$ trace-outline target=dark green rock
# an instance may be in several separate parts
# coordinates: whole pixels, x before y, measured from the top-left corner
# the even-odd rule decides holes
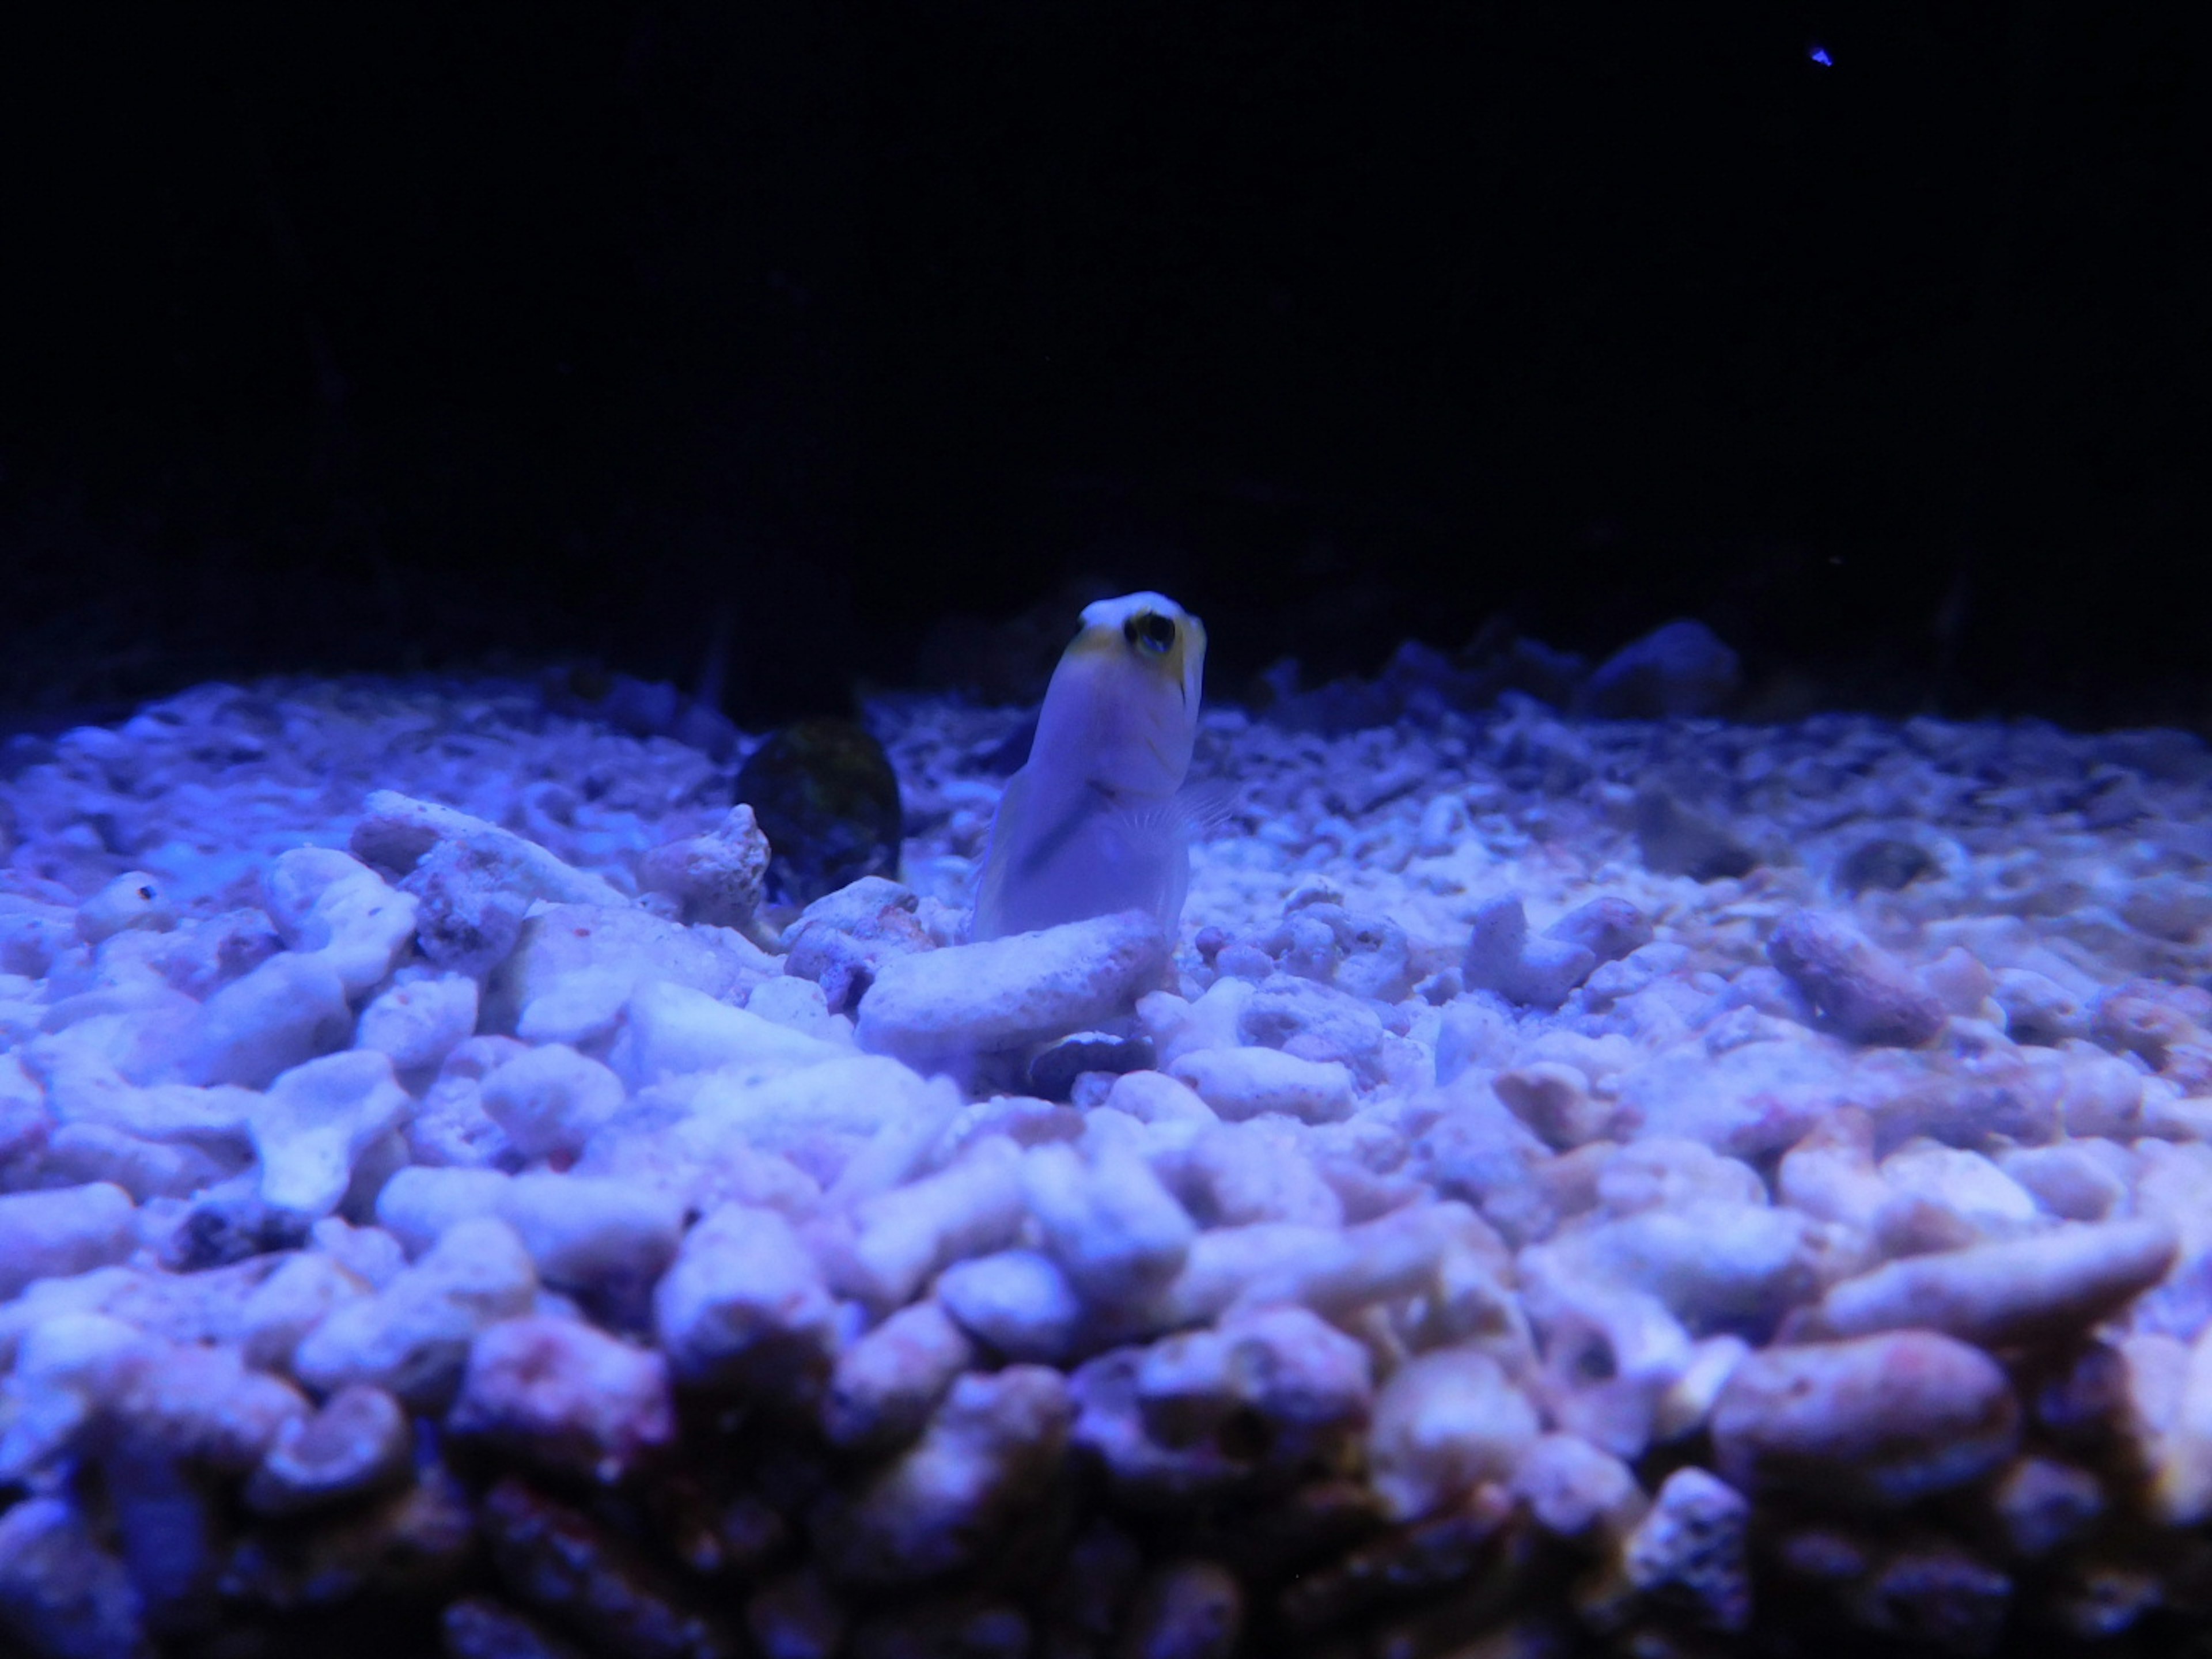
[[[1855,896],[1870,887],[1894,892],[1936,872],[1936,862],[1923,848],[1910,842],[1884,837],[1862,842],[1841,860],[1836,871],[1837,885]]]
[[[1645,867],[1661,873],[1688,875],[1700,883],[1743,876],[1758,865],[1760,859],[1725,826],[1688,807],[1663,788],[1653,787],[1640,792],[1635,801],[1634,832]]]
[[[771,849],[765,894],[772,903],[804,905],[869,875],[896,877],[904,818],[896,776],[881,744],[859,724],[824,716],[796,722],[772,733],[744,762],[735,781],[735,800],[750,805]]]

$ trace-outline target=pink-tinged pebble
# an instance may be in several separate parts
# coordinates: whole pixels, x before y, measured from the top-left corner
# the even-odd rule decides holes
[[[1720,1474],[1736,1489],[1751,1493],[1785,1486],[1863,1506],[1892,1507],[1972,1482],[2008,1462],[2018,1445],[2021,1413],[2004,1373],[1989,1356],[1962,1342],[1929,1330],[1903,1330],[1844,1341],[1772,1348],[1747,1356],[1735,1368],[1715,1407],[1711,1425]]]

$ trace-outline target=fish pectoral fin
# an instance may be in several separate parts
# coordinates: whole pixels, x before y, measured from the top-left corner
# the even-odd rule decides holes
[[[1188,782],[1174,798],[1188,830],[1194,836],[1206,834],[1221,827],[1230,820],[1238,807],[1241,793],[1233,781],[1218,776]]]
[[[1109,809],[1109,818],[1127,835],[1139,839],[1190,838],[1218,828],[1234,814],[1239,793],[1230,781],[1217,778],[1188,784],[1171,796],[1121,802]]]

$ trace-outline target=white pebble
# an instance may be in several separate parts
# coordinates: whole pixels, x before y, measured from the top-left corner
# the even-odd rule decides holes
[[[900,1056],[919,1065],[967,1061],[979,1054],[1010,1050],[1098,1025],[1127,1011],[1139,994],[1153,987],[1167,962],[1166,945],[1153,919],[1131,911],[983,943],[901,955],[884,961],[860,1006],[855,1036],[863,1050]]]
[[[1984,1237],[2008,1237],[2039,1225],[2042,1218],[2033,1195],[1990,1159],[1976,1152],[1928,1142],[1910,1144],[1881,1161],[1879,1171],[1891,1190],[1954,1217],[1974,1233]]]
[[[526,1160],[580,1152],[593,1133],[620,1112],[627,1096],[622,1079],[608,1066],[559,1043],[529,1048],[502,1063],[482,1079],[479,1096],[484,1113],[504,1132],[518,1152]]]
[[[1225,977],[1217,981],[1195,1000],[1188,1001],[1169,992],[1152,992],[1139,1000],[1138,1017],[1154,1042],[1160,1069],[1171,1071],[1175,1060],[1196,1050],[1233,1048],[1240,1042],[1239,1028],[1244,1010],[1258,990],[1255,985],[1245,979]]]
[[[730,1066],[789,1069],[842,1056],[847,1050],[684,986],[664,981],[641,984],[629,999],[628,1031],[618,1054],[623,1070],[638,1087]]]
[[[1371,1480],[1389,1518],[1400,1522],[1417,1520],[1453,1502],[1481,1482],[1507,1480],[1537,1437],[1540,1426],[1535,1411],[1488,1355],[1468,1349],[1445,1349],[1424,1355],[1401,1367],[1376,1397],[1370,1439]]]
[[[1170,1075],[1192,1088],[1221,1119],[1236,1121],[1273,1112],[1310,1123],[1334,1122],[1349,1115],[1354,1103],[1352,1072],[1339,1061],[1310,1061],[1272,1048],[1210,1048],[1184,1054],[1169,1066]]]
[[[2072,1141],[2044,1147],[2014,1147],[1998,1155],[1997,1162],[2005,1173],[2027,1188],[2047,1212],[2059,1218],[2080,1221],[2101,1221],[2121,1211],[2130,1195],[2131,1153],[2114,1142],[2094,1139]]]
[[[356,1226],[335,1215],[316,1222],[310,1230],[311,1246],[374,1288],[382,1289],[407,1266],[407,1254],[397,1238],[380,1226]]]
[[[773,1211],[727,1203],[693,1226],[654,1293],[654,1329],[678,1381],[689,1384],[803,1382],[809,1370],[826,1369],[838,1346],[839,1314],[815,1261],[784,1217]]]
[[[375,1295],[338,1306],[301,1342],[294,1357],[294,1370],[304,1383],[325,1395],[353,1382],[375,1384],[418,1408],[441,1409],[462,1376],[471,1341],[478,1331],[498,1321],[530,1312],[538,1285],[529,1255],[510,1227],[493,1218],[471,1218],[455,1223],[424,1256]]]
[[[289,948],[314,957],[331,968],[349,996],[359,994],[385,980],[413,945],[417,900],[389,886],[379,875],[347,854],[323,848],[298,848],[280,854],[264,876],[269,911]]]
[[[357,1047],[385,1052],[397,1073],[430,1071],[441,1065],[449,1053],[474,1031],[479,993],[475,981],[459,974],[442,974],[404,981],[376,998],[362,1013],[354,1036]]]
[[[1450,854],[1460,842],[1472,834],[1471,820],[1463,798],[1448,793],[1437,796],[1424,807],[1416,834],[1416,851],[1424,857],[1439,857]]]
[[[401,1123],[410,1103],[392,1076],[389,1058],[374,1050],[352,1050],[297,1066],[278,1078],[251,1115],[250,1127],[261,1166],[260,1197],[270,1208],[312,1221],[331,1212],[345,1194],[364,1152]]]
[[[109,1182],[122,1187],[140,1204],[159,1196],[187,1197],[237,1172],[238,1160],[227,1156],[221,1161],[195,1146],[145,1140],[101,1123],[77,1122],[61,1125],[49,1135],[41,1164],[44,1178],[72,1183]]]
[[[266,1087],[277,1075],[320,1054],[345,1046],[354,1028],[344,983],[336,970],[319,957],[287,951],[273,957],[212,993],[193,1027],[183,1069],[186,1081],[203,1084],[233,1084],[256,1089]]]
[[[1845,1337],[1909,1328],[1932,1329],[1989,1346],[2087,1329],[2163,1278],[2174,1261],[2179,1242],[2174,1227],[2160,1218],[2070,1226],[2039,1236],[1987,1243],[1898,1260],[1831,1286],[1813,1316],[1824,1334]]]
[[[497,1213],[512,1226],[528,1250],[542,1280],[556,1288],[642,1297],[674,1258],[683,1228],[683,1206],[675,1198],[639,1182],[539,1171],[517,1176],[501,1191]]]
[[[924,1300],[901,1309],[848,1347],[837,1358],[821,1407],[824,1432],[833,1444],[844,1448],[881,1450],[914,1439],[957,1377],[975,1363],[975,1346],[934,1300]]]
[[[1628,1464],[1574,1435],[1555,1432],[1540,1436],[1524,1452],[1510,1479],[1512,1492],[1528,1504],[1532,1516],[1544,1529],[1563,1538],[1580,1538],[1597,1529],[1619,1534],[1641,1516],[1645,1500]]]
[[[263,1370],[288,1371],[299,1343],[337,1306],[370,1294],[370,1285],[330,1256],[318,1252],[295,1252],[247,1295],[236,1316],[240,1353],[247,1364]]]
[[[938,1278],[935,1298],[963,1329],[1009,1359],[1063,1364],[1073,1352],[1083,1320],[1083,1306],[1066,1277],[1050,1259],[1034,1251],[1005,1251],[957,1263]]]
[[[0,1299],[11,1298],[33,1281],[47,1278],[66,1278],[126,1258],[137,1244],[136,1212],[128,1193],[112,1184],[99,1182],[70,1188],[0,1195]]]
[[[496,1170],[416,1165],[397,1172],[378,1194],[375,1210],[377,1223],[411,1257],[418,1257],[435,1245],[450,1226],[465,1218],[496,1216],[512,1177]]]
[[[532,1044],[559,1043],[578,1048],[594,1045],[612,1036],[619,1027],[636,979],[635,969],[628,965],[583,968],[552,979],[521,1009],[515,1024],[515,1036]]]
[[[1677,1318],[1696,1329],[1733,1321],[1774,1321],[1812,1285],[1818,1244],[1802,1215],[1760,1205],[1706,1200],[1676,1208],[1650,1208],[1561,1235],[1558,1241],[1523,1252],[1524,1272],[1622,1286],[1654,1296]]]
[[[899,1061],[878,1055],[848,1054],[795,1070],[758,1073],[735,1068],[708,1076],[690,1099],[693,1113],[744,1138],[759,1151],[785,1154],[836,1136],[872,1137],[888,1126],[934,1112],[939,1098],[929,1082]]]
[[[1215,1445],[1224,1430],[1237,1431],[1238,1418],[1249,1417],[1264,1429],[1255,1449],[1243,1455],[1280,1469],[1331,1461],[1367,1421],[1373,1404],[1370,1356],[1359,1342],[1304,1308],[1285,1307],[1238,1312],[1214,1327],[1168,1336],[1144,1349],[1133,1377],[1135,1401],[1146,1437],[1164,1447]]]
[[[312,1416],[291,1419],[283,1425],[241,1493],[246,1508],[261,1516],[285,1516],[340,1504],[364,1494],[404,1483],[410,1474],[414,1439],[405,1412],[388,1392],[353,1383],[335,1392]]]
[[[1031,1212],[1043,1232],[1045,1248],[1078,1294],[1094,1305],[1129,1306],[1143,1303],[1164,1288],[1182,1268],[1198,1229],[1143,1158],[1127,1149],[1103,1149],[1088,1163],[1065,1144],[1036,1147],[1024,1158],[1023,1183]]]
[[[143,1339],[143,1333],[128,1323],[93,1310],[70,1309],[47,1312],[29,1321],[14,1347],[11,1373],[5,1383],[6,1422],[0,1431],[0,1478],[13,1484],[70,1450],[109,1389],[112,1376]]]
[[[859,1207],[851,1261],[859,1275],[852,1291],[888,1308],[909,1300],[928,1278],[956,1261],[1003,1248],[1014,1241],[1026,1212],[1021,1182],[1022,1154],[1011,1140],[997,1136],[979,1143],[957,1164],[933,1176],[872,1199]]]
[[[1296,1223],[1335,1230],[1344,1225],[1344,1204],[1315,1167],[1304,1133],[1279,1118],[1260,1118],[1237,1124],[1218,1124],[1194,1135],[1177,1168],[1177,1184],[1189,1193],[1207,1225],[1238,1226],[1258,1222]]]
[[[1218,1116],[1191,1087],[1160,1071],[1143,1070],[1122,1074],[1114,1080],[1104,1103],[1108,1109],[1129,1115],[1146,1123],[1181,1121],[1199,1124],[1217,1123]]]
[[[779,965],[732,930],[690,928],[653,915],[611,894],[595,902],[559,902],[536,907],[520,927],[519,939],[487,981],[482,1023],[486,1030],[511,1030],[518,1013],[561,981],[579,972],[607,969],[625,976],[631,989],[649,980],[678,983],[718,999],[780,971]]]
[[[807,1036],[835,1042],[841,1031],[849,1036],[849,1025],[830,1015],[825,994],[818,982],[787,975],[766,981],[756,988],[745,1000],[745,1011]]]
[[[478,1333],[471,1345],[460,1389],[446,1422],[453,1435],[485,1438],[547,1465],[574,1468],[609,1485],[621,1479],[641,1456],[672,1439],[676,1425],[666,1363],[659,1353],[632,1346],[577,1320],[529,1316],[495,1322]]]
[[[771,851],[750,805],[740,802],[709,832],[650,848],[639,861],[639,883],[645,891],[665,893],[676,899],[685,921],[741,929],[750,921],[760,900]]]

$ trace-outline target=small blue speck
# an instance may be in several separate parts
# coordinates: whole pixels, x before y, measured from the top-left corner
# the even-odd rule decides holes
[[[1826,48],[1817,42],[1809,46],[1807,54],[1810,60],[1825,68],[1832,66],[1832,60]]]

